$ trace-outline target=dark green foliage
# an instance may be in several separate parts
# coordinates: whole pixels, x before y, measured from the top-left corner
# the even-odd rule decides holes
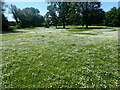
[[[7,19],[3,13],[2,15],[2,30],[4,31],[8,31],[9,29],[8,30],[9,24],[9,23]]]
[[[65,27],[65,26],[68,22],[69,21],[70,9],[70,3],[72,2],[52,2],[51,5],[54,5],[56,7],[55,12],[57,12],[58,16],[58,21],[59,25],[62,25],[64,29]],[[54,14],[54,16],[55,16],[55,15]]]
[[[28,8],[28,7],[22,10],[19,9],[15,6],[13,5],[12,4],[10,9],[12,14],[13,14],[14,18],[16,21],[16,23],[20,25],[20,27],[24,28],[28,27],[32,27],[30,26],[34,27],[41,26],[44,21],[44,20],[43,16],[39,14],[41,12],[37,9],[33,8],[34,7]]]
[[[72,2],[70,6],[70,10],[69,19],[68,17],[69,21],[68,24],[71,25],[78,25],[83,24],[82,21],[82,17],[80,13],[79,6],[79,4],[75,2]]]
[[[9,20],[10,26],[16,26],[16,22],[14,21],[10,21]]]
[[[115,7],[113,7],[110,11],[106,12],[105,21],[105,25],[110,26],[120,26],[120,8],[118,9]]]
[[[120,6],[118,9],[118,26],[120,26]]]
[[[88,25],[94,25],[92,24],[96,25],[100,25],[103,21],[105,12],[104,13],[103,9],[99,8],[101,7],[101,3],[99,2],[73,2],[75,3],[71,3],[70,11],[70,15],[69,19],[70,21],[69,22],[75,25],[81,25],[79,24],[84,25],[85,23],[87,29]]]
[[[57,23],[58,23],[58,19],[56,14],[56,9],[58,8],[55,5],[51,5],[47,7],[48,12],[47,13],[48,14],[47,18],[50,18],[46,20],[46,25],[49,22],[50,25],[54,25],[54,26],[57,26]],[[48,22],[47,20],[49,20]],[[50,21],[50,22],[49,22]]]
[[[45,20],[44,25],[48,28],[50,23],[49,12],[47,12],[44,17]]]
[[[18,25],[19,22],[19,15],[21,10],[16,7],[15,5],[11,5],[9,9],[10,9],[10,10],[13,15],[13,17]]]
[[[34,8],[26,8],[22,10],[21,13],[21,17],[19,18],[21,23],[21,27],[28,27],[33,26],[34,27],[39,26],[43,23],[44,19],[43,16],[39,15],[39,10]],[[27,23],[27,24],[26,25],[26,23]]]
[[[82,21],[86,26],[87,29],[89,24],[90,25],[95,24],[96,25],[102,23],[102,22],[104,18],[104,13],[106,12],[102,11],[104,10],[99,7],[101,7],[101,3],[99,2],[81,2],[80,5],[81,10],[82,18],[83,21]]]
[[[104,13],[103,9],[99,8],[101,7],[101,3],[99,2],[53,2],[50,4],[56,6],[57,9],[56,10],[58,14],[58,19],[61,26],[62,24],[64,29],[65,27],[65,25],[81,25],[79,24],[84,25],[85,23],[87,29],[88,27],[88,25],[101,25],[102,22],[103,24],[104,15],[105,17],[105,11]]]
[[[8,26],[9,28],[9,23],[7,19],[4,14],[5,8],[6,7],[5,2],[1,1],[0,2],[0,14],[2,18],[2,22],[1,20],[2,24],[2,31],[8,31],[9,30]]]
[[[58,9],[59,17],[60,23],[61,21],[64,29],[65,27],[65,26],[69,19],[70,11],[70,2],[58,2],[57,4],[59,8]]]

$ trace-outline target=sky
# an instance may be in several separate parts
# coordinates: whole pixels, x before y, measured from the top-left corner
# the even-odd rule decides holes
[[[47,11],[47,6],[50,5],[46,2],[42,2],[38,1],[36,3],[35,0],[34,1],[34,2],[32,2],[33,0],[30,2],[24,2],[21,0],[21,2],[18,2],[19,0],[15,2],[14,1],[16,0],[9,1],[11,0],[6,0],[8,1],[5,0],[6,3],[8,6],[12,4],[15,5],[17,6],[15,7],[22,9],[28,7],[32,7],[37,8],[40,12],[40,14],[44,16],[45,15]],[[109,2],[101,2],[102,6],[100,7],[103,8],[104,11],[106,12],[110,10],[111,8],[115,6],[116,7],[118,7],[118,2],[116,1],[113,2],[113,1]],[[10,21],[15,21],[12,17],[12,15],[9,11],[9,9],[6,9],[5,15],[8,19]]]

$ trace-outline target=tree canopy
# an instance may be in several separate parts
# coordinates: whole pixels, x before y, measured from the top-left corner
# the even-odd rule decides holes
[[[57,13],[58,15],[58,17],[59,23],[63,25],[63,28],[65,28],[65,25],[74,24],[78,25],[83,24],[81,25],[85,24],[87,29],[88,27],[88,25],[92,25],[94,24],[98,25],[102,23],[104,18],[105,14],[104,10],[101,7],[101,3],[99,2],[51,2],[51,4],[52,5],[48,6],[48,10],[50,11],[53,5],[54,7],[55,5],[54,10],[57,10],[55,11],[54,12],[54,17]]]
[[[3,31],[7,31],[9,26],[9,24],[8,20],[5,16],[4,14],[6,5],[5,2],[1,1],[0,2],[0,14],[2,17],[2,29]]]
[[[99,2],[81,2],[80,4],[80,8],[83,20],[83,23],[85,23],[87,29],[88,27],[88,25],[97,24],[95,25],[102,23],[104,16],[105,11],[104,13],[103,9],[99,8],[101,7],[101,3]]]
[[[29,8],[29,7],[22,9],[22,10],[17,8],[15,5],[11,5],[10,9],[12,14],[13,14],[13,18],[15,19],[17,24],[19,23],[21,27],[26,28],[24,27],[29,27],[34,26],[32,27],[40,26],[41,26],[41,25],[44,21],[44,20],[43,16],[39,14],[41,12],[39,10],[32,7]]]
[[[111,8],[111,10],[107,12],[106,13],[105,21],[105,25],[110,26],[120,26],[120,6],[119,8],[115,7]]]
[[[15,19],[17,26],[21,27],[22,28],[31,27],[35,27],[42,26],[43,24],[43,23],[48,26],[56,26],[56,29],[58,25],[62,25],[64,29],[66,25],[85,25],[87,29],[89,25],[98,25],[115,26],[120,26],[120,7],[114,7],[106,13],[101,7],[101,2],[62,2],[63,1],[65,0],[60,0],[61,2],[49,2],[50,5],[48,6],[47,7],[48,12],[46,13],[44,17],[41,15],[39,10],[33,7],[27,7],[23,9],[20,9],[18,8],[14,5],[10,5],[9,9],[13,15],[14,20]],[[0,1],[0,6],[2,17],[2,27],[7,30],[9,26],[9,23],[4,13],[5,9],[4,7],[6,6],[5,3]]]
[[[45,16],[46,20],[46,24],[55,25],[57,26],[58,20],[57,14],[56,13],[56,9],[57,9],[55,5],[49,5],[47,8],[48,12],[46,14],[46,18]]]

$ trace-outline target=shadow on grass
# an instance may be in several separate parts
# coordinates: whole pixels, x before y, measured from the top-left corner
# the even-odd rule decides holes
[[[72,29],[70,28],[66,28],[58,27],[55,29]]]
[[[111,29],[113,28],[107,27],[90,27],[87,29]]]
[[[88,35],[97,35],[99,34],[91,33],[74,33],[77,34]]]
[[[91,26],[87,28],[85,27],[71,27],[67,28],[69,27],[65,28],[59,27],[55,29],[113,29],[110,27],[96,27],[98,26],[94,27]]]
[[[75,32],[84,31],[89,31],[94,29],[85,29],[81,28],[83,29],[68,29],[67,31]]]
[[[102,27],[98,26],[89,26],[88,28],[84,27],[76,27],[64,28],[60,27],[62,28],[56,28],[59,29],[66,29],[68,31],[75,32],[86,31],[90,31],[94,29],[113,29],[110,27],[104,27],[100,26]]]
[[[35,28],[36,27],[32,27],[28,28],[23,28],[16,30],[18,29],[11,29],[13,30],[9,29],[11,30],[4,29],[4,31],[0,32],[0,34],[6,34],[19,33],[26,33],[27,31],[28,30],[34,30]],[[25,30],[26,30],[26,31],[22,31]]]
[[[8,34],[21,33],[25,33],[27,31],[2,31],[0,34]]]

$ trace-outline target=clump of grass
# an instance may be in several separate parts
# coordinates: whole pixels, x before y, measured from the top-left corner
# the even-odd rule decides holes
[[[118,31],[118,29],[113,29],[110,31]]]
[[[71,46],[76,46],[76,44],[71,44]]]
[[[45,37],[45,35],[41,35],[41,37]]]

